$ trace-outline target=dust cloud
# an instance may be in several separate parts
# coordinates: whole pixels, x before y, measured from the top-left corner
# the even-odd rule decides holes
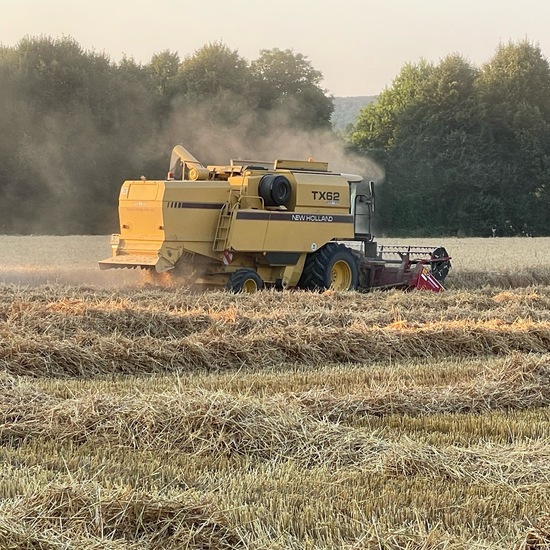
[[[180,143],[205,165],[210,164],[226,164],[232,159],[271,161],[278,159],[301,160],[312,158],[317,161],[328,162],[330,171],[359,174],[366,180],[372,180],[378,185],[384,181],[385,173],[383,167],[367,156],[357,154],[350,151],[343,139],[329,129],[317,130],[307,130],[297,129],[294,119],[296,114],[292,106],[283,107],[267,112],[262,116],[256,111],[242,112],[232,123],[222,122],[217,123],[215,118],[216,112],[226,120],[227,113],[235,110],[230,97],[223,100],[204,104],[199,108],[189,109],[174,107],[174,114],[162,138],[169,151],[175,144]]]

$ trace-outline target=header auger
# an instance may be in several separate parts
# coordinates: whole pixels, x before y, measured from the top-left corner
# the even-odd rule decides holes
[[[155,273],[174,271],[186,278],[186,283],[223,287],[235,292],[253,292],[265,287],[367,291],[376,288],[424,289],[440,292],[451,264],[445,248],[377,246],[370,231],[370,221],[374,211],[374,186],[357,175],[331,172],[326,162],[290,160],[261,161],[253,160],[231,160],[228,165],[205,166],[179,144],[173,150],[169,171],[165,180],[133,180],[124,182],[119,195],[120,233],[111,236],[112,257],[99,262],[100,268],[143,268]]]

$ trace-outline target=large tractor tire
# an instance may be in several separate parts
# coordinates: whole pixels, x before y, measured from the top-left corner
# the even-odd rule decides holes
[[[319,290],[330,289],[339,291],[354,290],[357,288],[359,281],[359,270],[357,260],[351,249],[342,244],[330,242],[315,252],[308,254],[298,286],[301,288],[312,290]]]
[[[227,283],[227,289],[232,292],[237,293],[254,293],[263,289],[264,285],[263,281],[256,271],[250,269],[242,268],[231,274]]]

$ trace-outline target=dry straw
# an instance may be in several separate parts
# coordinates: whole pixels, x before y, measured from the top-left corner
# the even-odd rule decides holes
[[[0,438],[12,444],[33,438],[93,443],[99,445],[121,445],[129,448],[162,451],[176,450],[201,456],[243,456],[256,460],[295,460],[309,468],[328,464],[340,467],[353,465],[369,472],[408,477],[419,475],[517,485],[536,483],[550,483],[550,447],[547,443],[516,445],[481,444],[463,448],[452,445],[440,448],[405,438],[392,442],[375,432],[354,429],[345,422],[360,415],[422,415],[548,406],[550,402],[549,361],[515,357],[463,384],[436,388],[411,387],[390,393],[386,388],[373,388],[367,393],[332,398],[324,394],[276,395],[260,399],[249,396],[237,396],[221,391],[187,390],[147,394],[111,395],[100,392],[77,398],[55,397],[36,390],[31,385],[19,384],[10,376],[3,377],[6,390],[0,397]]]
[[[458,290],[439,295],[424,293],[333,293],[267,292],[248,297],[216,292],[198,296],[182,289],[101,290],[54,286],[34,288],[0,287],[0,434],[3,460],[9,461],[0,477],[0,548],[209,548],[414,549],[519,548],[537,550],[548,547],[547,490],[550,485],[550,449],[547,413],[550,402],[550,292],[549,288]]]
[[[538,521],[528,532],[524,542],[520,547],[519,550],[548,550],[550,547],[550,514],[546,514],[538,520]]]
[[[103,374],[236,369],[244,366],[270,368],[286,363],[315,366],[321,363],[367,362],[414,358],[467,357],[490,355],[507,355],[513,352],[546,352],[550,350],[550,297],[549,290],[456,292],[438,296],[430,293],[319,294],[267,292],[252,296],[232,296],[221,292],[199,297],[183,290],[138,292],[134,294],[84,291],[81,297],[66,296],[60,288],[25,291],[4,287],[0,295],[0,366],[12,374],[33,376],[88,377]]]
[[[5,549],[42,548],[60,549],[65,548],[107,548],[112,549],[147,548],[153,550],[188,548],[217,549],[241,548],[240,540],[227,526],[222,514],[210,503],[191,492],[179,495],[176,500],[126,489],[107,491],[92,483],[76,485],[50,485],[33,494],[3,503],[0,512],[0,546]]]

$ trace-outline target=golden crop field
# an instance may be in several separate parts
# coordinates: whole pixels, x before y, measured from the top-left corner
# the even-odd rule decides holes
[[[198,294],[180,286],[153,287],[136,271],[99,271],[95,262],[110,255],[107,237],[33,237],[0,237],[3,261],[0,270],[0,549],[243,549],[388,550],[491,549],[542,550],[550,544],[550,239],[444,239],[440,241],[399,240],[402,244],[445,245],[454,259],[447,292],[310,293],[289,291],[239,295],[216,291]]]

